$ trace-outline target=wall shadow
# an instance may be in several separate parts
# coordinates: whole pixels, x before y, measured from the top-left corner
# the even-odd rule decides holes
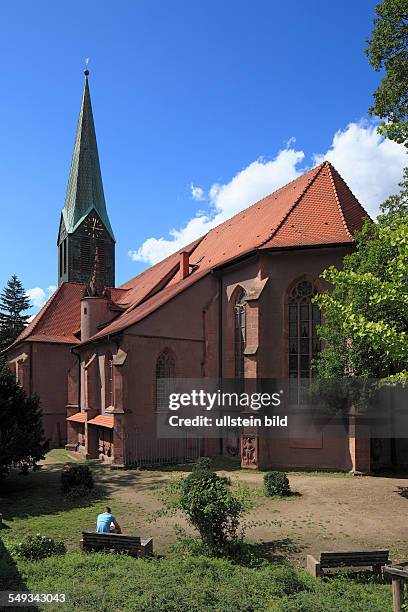
[[[280,563],[287,561],[288,556],[301,553],[306,547],[297,543],[290,538],[283,538],[267,542],[263,542],[257,545],[261,557],[269,562]]]
[[[25,476],[18,475],[17,471],[13,471],[2,483],[2,487],[0,495],[0,511],[3,516],[3,520],[9,522],[16,518],[25,518],[37,516],[49,515],[76,508],[84,508],[99,500],[106,498],[107,492],[104,484],[98,484],[90,496],[68,499],[62,494],[60,487],[60,475],[63,467],[62,463],[59,467],[43,469],[36,472],[31,472]]]
[[[19,570],[15,561],[8,550],[5,546],[0,532],[0,591],[27,591],[29,590]],[[28,607],[19,605],[18,610],[29,610],[34,612],[40,609],[36,605]],[[13,607],[0,608],[2,609],[7,610],[17,609]],[[2,532],[6,527],[2,526]]]

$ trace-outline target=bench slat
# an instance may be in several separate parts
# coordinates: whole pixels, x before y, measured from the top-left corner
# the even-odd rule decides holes
[[[83,550],[90,551],[121,551],[125,552],[129,555],[136,557],[143,557],[153,554],[153,542],[151,537],[143,540],[138,536],[130,536],[122,534],[83,531],[82,534],[81,546]]]
[[[320,552],[320,566],[322,567],[356,566],[365,566],[384,565],[389,562],[389,551],[385,550],[378,551],[365,551],[333,552]]]
[[[93,532],[82,532],[83,539],[87,542],[95,541],[102,542],[116,542],[122,544],[121,545],[134,543],[135,544],[140,545],[142,539],[138,536],[130,536],[122,534],[103,533]]]

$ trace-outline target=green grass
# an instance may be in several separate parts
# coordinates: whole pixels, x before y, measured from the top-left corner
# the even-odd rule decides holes
[[[18,562],[18,569],[25,588],[40,592],[65,592],[70,602],[65,606],[47,605],[46,611],[58,610],[111,612],[115,610],[149,612],[260,612],[265,611],[274,612],[385,612],[391,609],[391,586],[376,583],[372,580],[361,581],[343,577],[322,581],[311,577],[284,564],[266,564],[258,568],[241,567],[227,560],[196,557],[144,560],[138,560],[122,555],[112,555],[100,553],[88,554],[75,551],[60,557],[55,557],[35,562]],[[21,587],[21,584],[8,583],[5,588]],[[4,562],[0,569],[4,576]]]
[[[104,488],[101,468],[93,467],[98,485],[94,496],[88,499],[66,500],[60,492],[59,481],[62,465],[56,465],[24,477],[14,474],[3,482],[0,503],[4,523],[0,533],[0,590],[30,590],[34,592],[66,592],[70,600],[66,607],[49,604],[44,609],[50,612],[54,610],[113,612],[117,611],[169,612],[386,612],[391,610],[391,586],[374,580],[371,574],[361,575],[357,578],[341,577],[325,580],[317,580],[282,563],[264,563],[257,567],[247,567],[235,564],[229,560],[211,559],[180,552],[164,559],[136,560],[123,555],[97,554],[86,554],[79,551],[79,541],[82,529],[94,529],[96,516],[110,499],[109,490]],[[16,559],[12,549],[25,535],[37,532],[64,541],[69,550],[67,554],[35,562]],[[118,496],[111,502],[115,512],[129,522],[123,524],[128,532],[137,532],[137,526],[145,517],[138,505],[122,502]],[[65,454],[53,451],[55,457],[66,463]]]
[[[89,498],[67,499],[63,496],[60,490],[60,468],[53,468],[32,473],[26,476],[13,475],[2,483],[3,489],[0,495],[0,505],[3,515],[3,528],[0,532],[4,543],[11,546],[19,541],[24,535],[39,533],[58,539],[62,539],[69,548],[78,547],[82,530],[94,530],[96,517],[102,511],[105,504],[111,504],[114,508],[114,512],[128,520],[122,526],[128,528],[135,527],[141,514],[140,507],[117,500],[113,501],[110,494],[100,485],[95,487],[93,494]]]
[[[50,462],[59,464],[60,463],[82,463],[86,461],[81,458],[77,458],[63,448],[59,448],[57,449],[52,449],[47,455],[47,461]]]

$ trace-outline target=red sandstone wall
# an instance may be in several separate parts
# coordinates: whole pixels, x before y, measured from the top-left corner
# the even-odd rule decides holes
[[[246,310],[247,322],[247,343],[258,345],[256,353],[245,357],[245,372],[247,377],[272,378],[287,378],[287,326],[285,310],[285,294],[291,284],[305,275],[317,279],[323,270],[330,265],[341,266],[342,260],[347,251],[343,248],[330,248],[298,251],[265,252],[259,260],[246,261],[223,273],[223,336],[224,376],[232,375],[233,367],[231,308],[239,284],[247,291],[255,291],[261,280],[268,278],[257,300],[251,300]],[[313,442],[305,440],[271,439],[259,440],[259,456],[262,468],[276,467],[281,468],[297,467],[302,468],[326,468],[340,470],[350,470],[353,466],[347,436],[339,437],[328,429],[324,434],[320,444],[313,448]]]
[[[176,376],[186,378],[200,378],[204,376],[218,376],[218,322],[217,282],[210,276],[200,281],[144,320],[125,331],[121,345],[128,354],[123,370],[124,382],[124,403],[125,411],[130,410],[125,416],[126,430],[129,437],[142,434],[148,437],[156,435],[156,364],[158,356],[166,348],[174,352],[176,359]],[[219,441],[210,441],[207,451],[215,455],[219,449]]]
[[[51,446],[56,447],[66,443],[66,406],[68,398],[68,372],[76,362],[76,357],[72,354],[68,345],[63,345],[40,343],[33,343],[32,360],[33,365],[32,374],[32,389],[40,398],[43,411],[43,421],[45,433],[51,440]]]
[[[156,434],[156,382],[155,373],[157,357],[166,348],[172,350],[177,358],[177,377],[217,377],[219,373],[219,335],[218,331],[219,303],[218,299],[219,283],[217,276],[208,275],[143,320],[123,332],[119,347],[128,354],[124,364],[116,368],[115,379],[116,398],[115,407],[123,408],[124,414],[120,417],[128,445],[134,436],[151,437]],[[330,264],[340,266],[345,249],[311,249],[297,252],[266,253],[223,271],[221,284],[222,300],[222,338],[223,376],[232,376],[232,346],[231,307],[238,283],[252,295],[247,311],[247,344],[251,344],[252,353],[246,356],[245,372],[247,377],[265,377],[278,378],[287,376],[285,294],[291,284],[305,275],[316,278]],[[288,467],[350,469],[352,465],[347,437],[335,438],[328,430],[319,445],[297,440],[260,440],[261,467]],[[109,350],[115,353],[117,349],[113,343],[88,347],[82,357],[83,363],[87,362],[96,348],[99,356],[92,367],[97,373],[93,382],[94,409],[104,411],[104,355]],[[221,450],[218,440],[209,442],[201,454],[216,454]],[[84,373],[81,386],[84,392]]]
[[[28,356],[22,368],[22,385],[27,393],[37,394],[40,399],[43,415],[43,426],[46,436],[50,441],[50,447],[62,446],[66,441],[66,415],[68,371],[74,364],[76,359],[70,351],[69,345],[34,342],[20,345],[8,353],[7,358],[10,363],[17,359],[24,353]]]

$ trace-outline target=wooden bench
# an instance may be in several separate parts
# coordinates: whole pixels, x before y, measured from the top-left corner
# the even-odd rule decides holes
[[[408,562],[403,562],[390,566],[384,567],[384,573],[390,575],[392,580],[393,608],[393,612],[401,612],[402,608],[401,606],[404,590],[406,594],[408,579]]]
[[[311,555],[307,555],[307,571],[313,576],[318,577],[323,575],[323,570],[327,569],[349,567],[372,567],[377,573],[381,573],[381,568],[390,562],[388,550],[379,550],[375,551],[359,551],[337,552],[321,552],[318,561]]]
[[[152,537],[144,540],[137,536],[131,536],[122,534],[110,533],[101,533],[86,531],[82,531],[82,539],[80,543],[82,549],[86,551],[95,551],[124,552],[129,555],[135,557],[145,557],[153,554],[153,542]]]

